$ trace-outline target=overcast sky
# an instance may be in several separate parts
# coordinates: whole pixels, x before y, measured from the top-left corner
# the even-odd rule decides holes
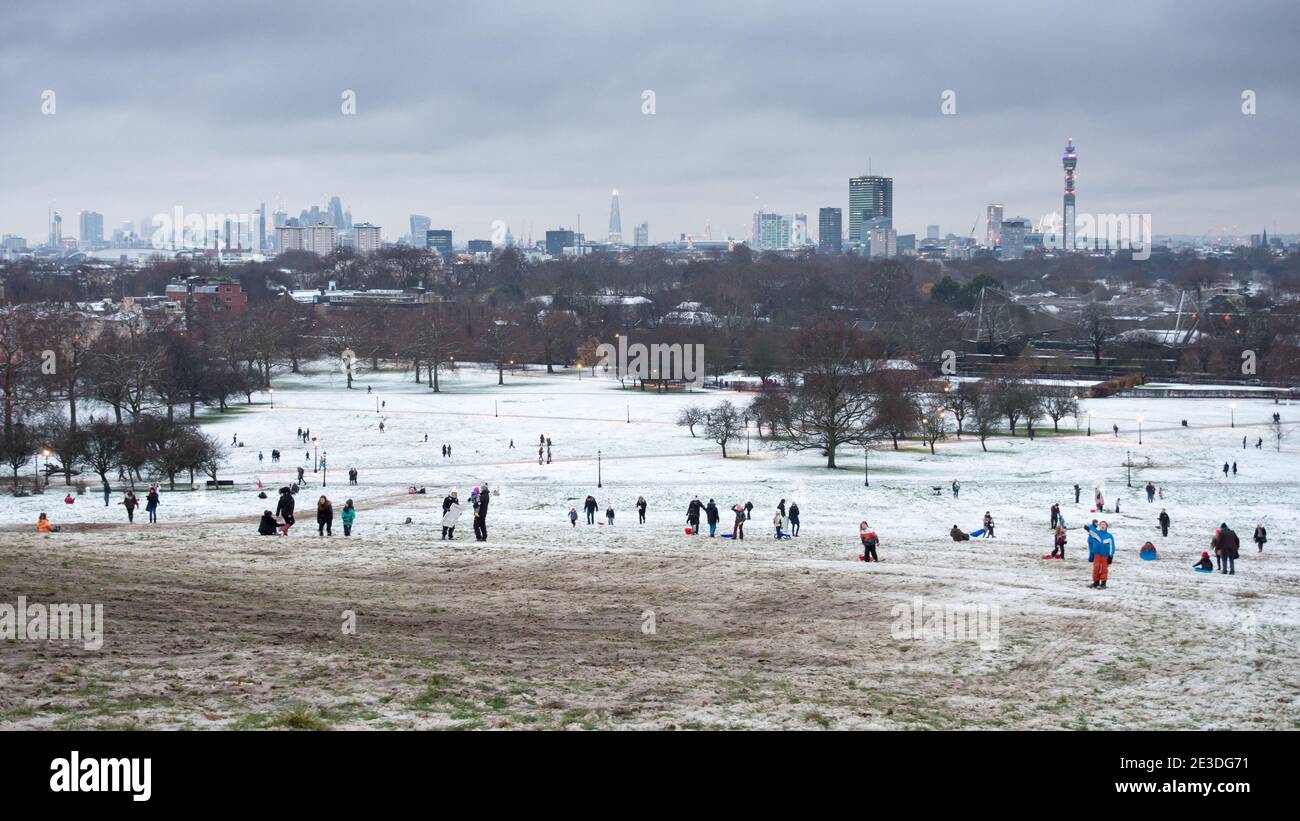
[[[456,242],[488,237],[492,220],[507,220],[517,237],[578,221],[593,239],[606,234],[610,189],[620,189],[624,235],[648,220],[653,242],[687,233],[747,237],[754,209],[807,213],[814,234],[819,206],[847,207],[847,178],[868,170],[894,177],[895,228],[922,234],[929,222],[964,236],[990,201],[1035,220],[1061,207],[1061,149],[1070,135],[1078,147],[1078,207],[1081,212],[1151,212],[1156,234],[1300,230],[1297,136],[1300,132],[1300,3],[1270,2],[791,2],[345,2],[5,2],[0,7],[0,231],[43,240],[47,207],[61,211],[72,236],[80,209],[104,212],[106,229],[162,211],[248,211],[282,202],[291,215],[338,194],[355,218],[383,225],[385,240],[404,234],[412,211],[454,230]],[[358,97],[355,117],[340,112],[344,89]],[[941,114],[943,91],[956,93],[956,115]],[[42,92],[55,91],[57,114],[42,114]],[[1256,115],[1242,114],[1242,92],[1257,94]],[[656,113],[643,115],[642,91],[654,90]]]

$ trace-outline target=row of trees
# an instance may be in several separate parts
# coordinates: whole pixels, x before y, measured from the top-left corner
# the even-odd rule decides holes
[[[826,458],[826,467],[835,468],[837,450],[842,447],[872,447],[887,441],[897,450],[904,439],[922,440],[933,453],[937,442],[950,436],[974,435],[986,451],[988,438],[1004,431],[1015,437],[1022,430],[1031,438],[1042,420],[1050,419],[1056,432],[1062,420],[1079,414],[1079,400],[1072,388],[1035,383],[1024,370],[1005,366],[983,381],[952,383],[927,379],[907,363],[882,360],[879,344],[842,323],[821,323],[798,332],[793,353],[798,365],[784,375],[785,388],[767,387],[743,409],[726,400],[714,407],[692,406],[682,410],[676,422],[694,434],[697,426],[727,454],[727,444],[746,432],[752,422],[761,438],[765,434],[789,450],[815,450]]]
[[[71,485],[73,476],[89,472],[97,475],[102,483],[109,483],[112,475],[127,480],[132,486],[150,476],[165,478],[173,489],[178,475],[188,473],[191,484],[196,473],[206,473],[215,483],[227,456],[225,445],[193,424],[155,415],[144,415],[128,425],[105,419],[93,419],[87,424],[74,429],[62,413],[54,413],[40,419],[16,422],[0,436],[0,462],[12,471],[13,490],[17,494],[23,468],[36,459],[43,459],[47,482],[55,472],[63,475],[65,485]]]

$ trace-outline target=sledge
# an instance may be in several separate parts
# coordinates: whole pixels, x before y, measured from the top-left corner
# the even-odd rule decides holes
[[[694,535],[694,530],[690,527],[685,527],[684,530],[685,535]]]
[[[983,536],[985,529],[980,529],[967,534],[972,538],[977,538]]]
[[[1213,569],[1209,569],[1198,567],[1194,567],[1193,570],[1198,573],[1204,573],[1211,574],[1215,572]]]
[[[1040,557],[1044,560],[1059,559],[1063,558],[1062,556],[1049,554],[1045,554]]]
[[[792,535],[787,533],[782,532],[782,533],[777,534],[775,538],[779,540],[792,540]]]
[[[1140,559],[1146,561],[1153,561],[1157,560],[1157,554],[1153,552],[1144,552],[1139,554]]]
[[[729,533],[723,533],[719,534],[721,538],[730,539],[735,538],[733,534]]]

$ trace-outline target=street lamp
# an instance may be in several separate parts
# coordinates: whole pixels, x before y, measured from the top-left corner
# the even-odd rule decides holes
[[[1091,436],[1091,422],[1093,413],[1090,409],[1087,413],[1088,418],[1087,431],[1087,436]]]
[[[1235,429],[1235,414],[1236,402],[1230,404],[1230,413],[1231,427]]]
[[[270,406],[273,410],[274,406],[274,393],[273,388],[268,388],[268,392],[270,399]]]
[[[48,448],[42,450],[43,462],[42,469],[46,474],[46,484],[48,487],[48,458],[51,452]],[[40,480],[38,474],[36,485],[38,490],[40,490]]]
[[[327,453],[322,455],[321,462],[322,488],[327,485]]]
[[[380,402],[379,395],[375,393],[376,409],[376,413],[379,414],[380,412]]]
[[[750,423],[747,417],[745,420],[746,444],[746,456],[750,455]]]
[[[1137,420],[1139,431],[1139,445],[1143,444],[1142,433],[1142,426],[1143,418],[1138,416]]]
[[[598,449],[598,488],[603,487],[602,478],[601,455],[601,450]]]
[[[869,486],[869,447],[864,447],[864,486]]]
[[[1126,451],[1127,455],[1126,463],[1127,469],[1127,486],[1131,488],[1132,487],[1131,478],[1131,469],[1132,465],[1131,451]]]
[[[311,438],[314,454],[314,466],[313,471],[314,473],[319,472],[319,459],[318,438],[314,436]]]
[[[627,419],[627,423],[630,424],[630,401],[625,403],[626,407]]]

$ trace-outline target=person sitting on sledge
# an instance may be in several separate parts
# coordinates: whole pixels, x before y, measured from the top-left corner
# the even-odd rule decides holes
[[[258,528],[258,534],[262,536],[272,536],[277,535],[279,525],[271,510],[264,510]]]
[[[971,537],[954,524],[950,532],[950,536],[954,542],[969,541]]]
[[[866,562],[874,561],[878,562],[877,549],[879,542],[878,536],[870,527],[867,521],[863,520],[860,524],[860,537],[864,550],[864,554],[858,558],[863,561]]]
[[[1214,564],[1210,557],[1208,551],[1203,551],[1202,555],[1199,561],[1194,564],[1192,568],[1206,572],[1214,572]]]
[[[37,526],[38,533],[49,533],[58,532],[56,527],[53,526],[49,520],[45,512],[41,512],[38,517]]]
[[[1140,548],[1140,557],[1145,560],[1154,560],[1157,556],[1156,548],[1152,542],[1148,541]]]

